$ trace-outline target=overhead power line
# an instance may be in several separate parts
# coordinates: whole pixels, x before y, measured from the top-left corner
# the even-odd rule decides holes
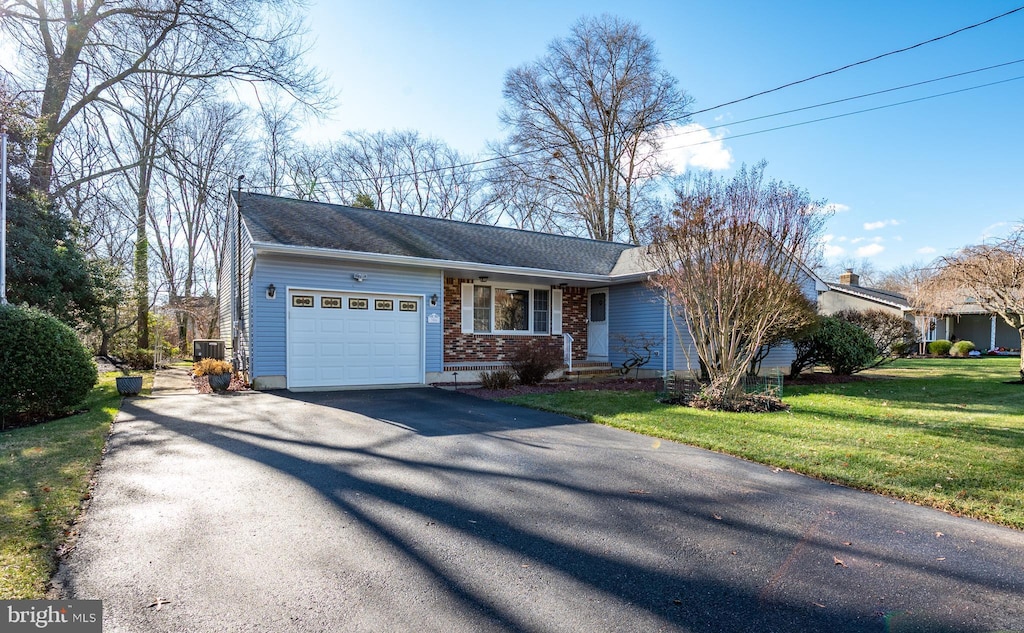
[[[689,120],[693,116],[706,113],[732,105],[750,100],[895,55],[904,53],[952,37],[958,34],[980,27],[1024,10],[1023,5],[996,16],[914,44],[880,54],[758,92],[660,122],[661,125]],[[763,119],[868,97],[1020,63],[1024,60],[1015,60],[986,67],[845,98],[756,117],[732,123],[732,125]],[[566,143],[558,146],[525,150],[439,168],[389,175],[393,179],[402,179],[457,169],[472,168],[469,173],[476,173],[493,167],[477,168],[497,162],[530,155],[570,146]],[[738,138],[844,117],[949,95],[1013,81],[1020,78],[1012,79],[967,88],[959,90],[877,107],[728,137]],[[372,176],[339,180],[324,180],[317,184],[333,185],[374,181]],[[268,190],[269,186],[250,187],[249,191]],[[715,139],[691,144],[696,146],[718,141],[723,139]],[[681,131],[666,137],[692,133],[692,131]],[[725,125],[703,128],[716,129]],[[676,149],[681,149],[692,145],[685,145]]]

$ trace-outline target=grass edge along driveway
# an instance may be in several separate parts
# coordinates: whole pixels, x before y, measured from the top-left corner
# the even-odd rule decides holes
[[[972,358],[968,359],[908,359],[861,374],[866,379],[840,384],[785,387],[784,401],[791,406],[790,412],[750,414],[712,412],[659,403],[655,394],[639,392],[574,391],[510,397],[505,401],[721,452],[833,482],[1024,530],[1024,386],[1004,383],[1018,378],[1019,358]]]
[[[68,537],[68,531],[80,514],[83,500],[87,498],[91,479],[100,460],[112,423],[118,412],[121,399],[116,390],[114,373],[104,374],[85,400],[75,408],[85,412],[29,427],[0,431],[0,599],[41,599],[45,597],[47,585],[58,565],[58,550]],[[145,389],[152,387],[152,372],[145,372]]]

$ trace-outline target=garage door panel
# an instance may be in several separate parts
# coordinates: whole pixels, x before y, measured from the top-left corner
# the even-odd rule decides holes
[[[396,296],[368,298],[369,310],[350,309],[352,305],[360,305],[359,301],[349,302],[349,298],[367,301],[367,295],[350,295],[346,293],[319,293],[307,291],[302,295],[313,295],[313,308],[298,308],[289,304],[288,337],[288,387],[319,387],[423,383],[423,328],[420,311],[399,310],[402,304],[408,306],[412,298]],[[390,305],[394,310],[377,310],[373,307]],[[341,308],[322,308],[321,305],[341,305]]]

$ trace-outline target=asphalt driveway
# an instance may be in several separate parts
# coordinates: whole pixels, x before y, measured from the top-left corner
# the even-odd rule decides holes
[[[251,393],[218,396],[178,395],[127,400],[118,418],[77,545],[57,576],[67,597],[104,599],[105,631],[781,631],[1024,631],[1024,534],[836,486],[706,451],[438,389],[305,394]]]

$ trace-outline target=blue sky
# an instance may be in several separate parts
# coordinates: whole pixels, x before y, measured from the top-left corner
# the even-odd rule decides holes
[[[634,21],[656,42],[663,66],[696,101],[695,108],[706,108],[944,34],[1016,8],[1017,2],[986,1],[730,2],[520,2],[324,1],[311,5],[312,62],[327,72],[340,99],[330,121],[308,129],[308,138],[338,138],[345,129],[415,129],[473,155],[504,134],[498,121],[504,72],[541,56],[552,38],[563,36],[580,16],[611,13]],[[707,128],[669,144],[682,145],[690,138],[719,139],[706,145],[678,149],[690,163],[717,168],[726,174],[741,164],[767,159],[769,175],[798,185],[837,206],[827,229],[827,252],[832,260],[868,258],[879,269],[931,259],[968,244],[1006,234],[1024,215],[1024,79],[837,119],[747,136],[739,135],[1024,76],[1024,63],[822,108],[746,123],[746,119],[1024,59],[1024,11],[927,46],[695,117],[693,122]]]

